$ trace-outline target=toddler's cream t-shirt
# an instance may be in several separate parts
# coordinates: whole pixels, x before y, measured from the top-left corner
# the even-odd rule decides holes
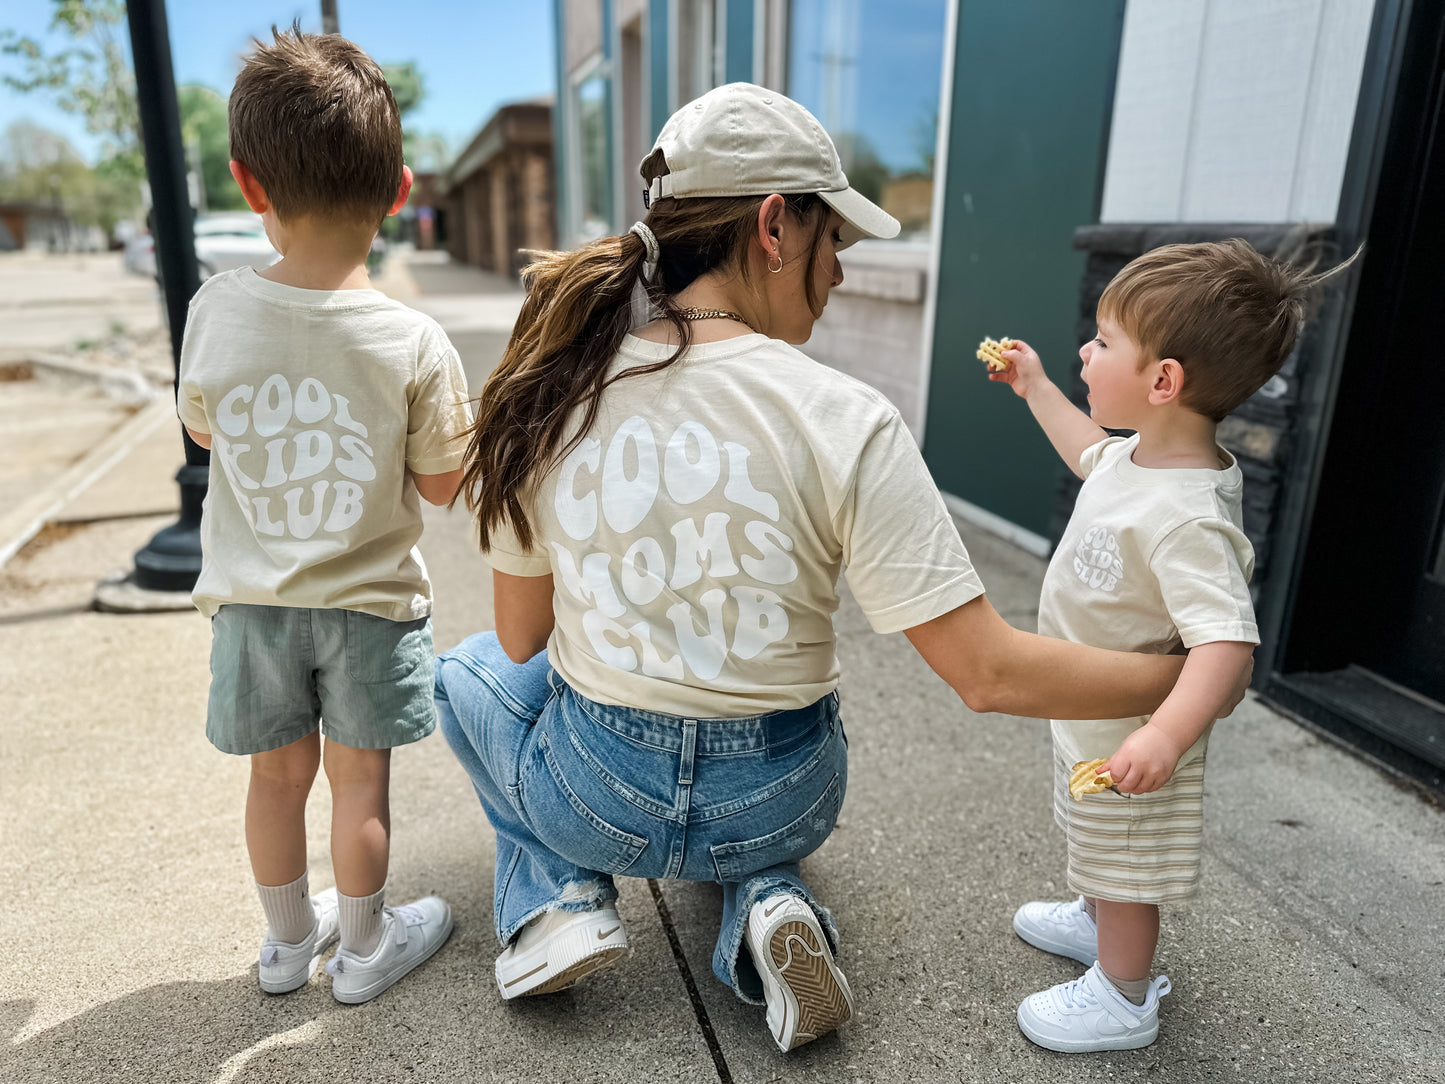
[[[210,482],[202,519],[203,564],[192,598],[207,616],[226,603],[352,609],[395,620],[411,620],[431,613],[431,589],[417,543],[422,531],[418,493],[405,473],[442,474],[461,466],[469,411],[465,378],[456,352],[434,320],[374,290],[312,291],[274,283],[245,268],[208,279],[192,300],[182,349],[178,412],[187,428],[212,435]]]
[[[1151,469],[1132,462],[1138,436],[1108,438],[1087,448],[1079,458],[1084,480],[1071,518],[1048,567],[1040,596],[1039,631],[1043,634],[1108,649],[1165,654],[1216,641],[1260,642],[1248,586],[1254,563],[1253,550],[1242,529],[1242,472],[1232,457],[1225,469]],[[1110,756],[1144,718],[1114,720],[1053,721],[1055,745],[1068,763]],[[1209,731],[1179,762],[1186,763],[1205,749]]]
[[[533,492],[530,519],[539,542],[523,553],[510,529],[496,534],[487,557],[497,570],[518,576],[553,574],[556,624],[548,646],[552,664],[567,682],[592,699],[694,718],[735,717],[808,705],[836,687],[838,671],[832,622],[840,570],[875,631],[900,631],[941,616],[984,591],[917,448],[895,408],[876,391],[781,342],[755,334],[692,347],[682,360],[659,372],[622,378],[607,388],[596,423]],[[628,336],[613,364],[614,371],[663,361],[673,348]]]

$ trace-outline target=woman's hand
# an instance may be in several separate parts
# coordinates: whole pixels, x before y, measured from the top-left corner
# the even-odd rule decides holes
[[[1171,778],[1183,750],[1179,749],[1173,740],[1156,727],[1147,724],[1134,731],[1099,771],[1107,771],[1114,780],[1115,789],[1124,794],[1142,794],[1158,790]]]
[[[991,381],[1007,383],[1018,396],[1027,399],[1033,391],[1049,382],[1037,353],[1026,343],[1021,340],[1013,340],[1015,345],[1000,352],[1008,365],[1005,369],[989,371],[988,377]]]

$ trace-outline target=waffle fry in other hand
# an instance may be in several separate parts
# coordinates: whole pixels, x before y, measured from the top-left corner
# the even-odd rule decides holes
[[[1069,790],[1072,799],[1077,800],[1085,795],[1099,793],[1114,786],[1114,781],[1108,772],[1099,770],[1107,763],[1107,757],[1093,760],[1077,762],[1073,767],[1069,782]]]
[[[987,336],[979,345],[976,356],[979,360],[984,361],[990,371],[999,371],[1008,367],[1008,363],[1002,356],[1002,351],[1012,349],[1016,344],[1016,340],[1006,337],[1000,340],[995,340]]]

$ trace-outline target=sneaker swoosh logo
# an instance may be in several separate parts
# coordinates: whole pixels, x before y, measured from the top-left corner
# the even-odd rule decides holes
[[[596,935],[598,940],[601,941],[605,940],[618,931],[621,927],[617,925],[606,931],[598,930]]]
[[[768,917],[778,909],[781,907],[786,905],[789,901],[784,900],[778,903],[769,908],[764,910],[764,918]]]

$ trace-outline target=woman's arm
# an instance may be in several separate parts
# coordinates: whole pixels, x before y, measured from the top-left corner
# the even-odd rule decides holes
[[[1162,656],[1105,650],[1019,631],[1005,622],[984,595],[905,633],[928,664],[974,711],[1075,719],[1118,718],[1152,713],[1170,694],[1184,664],[1184,656]],[[1242,698],[1252,671],[1252,661],[1223,703],[1230,711]]]
[[[509,658],[518,663],[526,662],[545,648],[554,625],[553,596],[553,578],[551,574],[533,577],[517,576],[493,570],[494,615],[498,640]]]

